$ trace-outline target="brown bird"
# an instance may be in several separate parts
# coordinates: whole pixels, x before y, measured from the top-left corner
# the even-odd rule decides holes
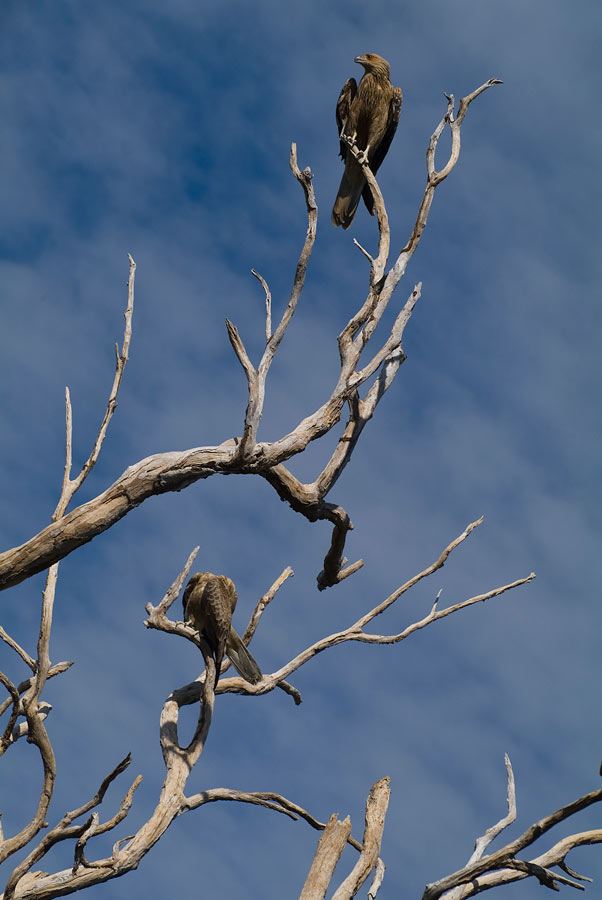
[[[368,53],[355,58],[355,62],[361,64],[365,70],[358,86],[354,78],[349,78],[341,90],[336,109],[336,118],[340,141],[340,155],[345,163],[345,169],[331,216],[332,224],[347,229],[353,220],[361,195],[370,214],[374,215],[372,194],[365,180],[361,166],[350,151],[346,138],[351,139],[362,153],[363,160],[367,162],[373,173],[377,172],[388,150],[398,125],[402,103],[402,90],[391,85],[389,63],[378,54]]]
[[[215,687],[219,678],[222,660],[226,653],[241,676],[250,683],[257,683],[262,677],[259,667],[236,632],[231,625],[232,616],[237,602],[237,593],[233,582],[225,576],[208,573],[196,573],[190,579],[183,595],[184,620],[191,624],[208,643],[215,662]]]

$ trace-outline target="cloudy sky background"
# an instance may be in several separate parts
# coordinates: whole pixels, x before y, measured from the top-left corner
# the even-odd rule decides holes
[[[59,775],[50,821],[84,802],[119,759],[132,750],[132,769],[107,796],[104,815],[109,816],[136,772],[145,777],[120,836],[133,833],[154,807],[162,775],[157,716],[168,692],[198,675],[200,660],[193,647],[142,627],[145,602],[157,602],[198,543],[198,568],[229,574],[239,589],[237,620],[242,629],[257,599],[288,564],[296,571],[265,616],[252,651],[269,672],[321,636],[344,627],[425,566],[482,512],[486,520],[440,572],[376,624],[392,633],[424,615],[440,587],[448,604],[536,572],[535,583],[420,632],[399,647],[343,646],[313,661],[293,678],[305,700],[297,709],[281,691],[258,699],[219,697],[208,745],[189,783],[190,793],[213,785],[281,792],[320,817],[351,814],[355,835],[362,835],[364,800],[374,780],[389,773],[393,789],[382,854],[388,866],[382,898],[419,897],[425,884],[463,865],[476,837],[505,813],[504,751],[513,759],[520,817],[512,832],[601,784],[600,643],[600,154],[599,2],[442,0],[304,3],[113,2],[4,0],[0,14],[1,201],[0,212],[2,549],[20,544],[46,525],[57,501],[64,457],[64,386],[73,399],[75,464],[86,458],[105,408],[126,297],[127,251],[138,262],[133,342],[118,409],[97,467],[77,498],[78,504],[103,491],[127,466],[152,453],[215,444],[241,432],[247,387],[227,341],[224,318],[234,320],[255,360],[261,350],[264,293],[249,272],[255,267],[271,284],[276,315],[285,305],[306,226],[302,192],[287,168],[290,142],[297,141],[300,166],[311,166],[320,213],[318,236],[302,300],[271,372],[261,438],[279,438],[326,398],[337,372],[336,335],[365,296],[368,266],[351,239],[375,248],[377,225],[362,208],[348,232],[333,229],[328,219],[340,177],[334,114],[336,99],[358,53],[375,50],[387,58],[405,99],[398,134],[379,176],[388,207],[395,249],[405,245],[423,191],[425,145],[445,109],[444,90],[460,97],[495,75],[505,82],[477,100],[465,120],[460,165],[437,192],[427,230],[392,306],[391,317],[419,279],[424,289],[403,342],[408,358],[330,499],[342,504],[356,523],[347,555],[366,559],[362,572],[320,595],[314,581],[329,541],[329,528],[297,517],[260,478],[213,478],[177,494],[154,498],[61,564],[51,658],[77,660],[76,666],[46,687]],[[267,811],[224,803],[178,819],[136,872],[90,891],[111,900],[145,896],[296,897],[318,841],[315,831]],[[6,755],[0,790],[4,830],[11,835],[29,817],[40,788],[40,765],[33,748],[23,744]],[[3,594],[1,622],[25,647],[34,650],[43,575]],[[313,480],[333,444],[329,438],[290,465],[298,476]],[[602,881],[599,849],[585,847],[568,860],[578,869]],[[595,809],[557,829],[556,837],[601,825]],[[541,897],[540,884],[523,882],[499,891],[521,900]],[[4,644],[0,665],[15,681],[26,673]],[[64,849],[41,864],[48,871],[72,865]]]

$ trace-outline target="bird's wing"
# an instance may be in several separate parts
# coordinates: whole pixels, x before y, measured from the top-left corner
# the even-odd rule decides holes
[[[184,617],[185,622],[187,617],[186,612],[186,608],[192,591],[194,587],[193,582],[189,582],[184,592],[182,599],[182,602]]]
[[[233,586],[228,578],[217,576],[211,576],[207,581],[203,589],[200,605],[200,618],[202,625],[202,635],[209,645],[215,662],[215,677],[214,686],[216,685],[220,675],[221,665],[230,631],[232,612],[231,597],[229,596],[228,583]]]
[[[397,128],[400,116],[402,101],[402,92],[400,88],[394,88],[394,92],[389,105],[388,115],[386,128],[381,141],[375,149],[370,161],[370,167],[373,173],[376,173],[383,161],[387,153]]]
[[[213,576],[209,578],[204,586],[200,603],[200,607],[202,619],[202,626],[206,637],[213,648],[222,647],[222,653],[229,633],[232,615],[230,598],[221,578]]]
[[[370,168],[375,175],[386,155],[393,139],[398,125],[402,104],[402,93],[401,88],[397,87],[394,90],[393,95],[389,104],[387,123],[384,134],[382,139],[371,155],[370,160]],[[366,206],[371,215],[373,215],[373,198],[368,184],[365,184],[362,194]]]
[[[184,620],[192,620],[198,613],[202,589],[211,573],[196,573],[190,579],[186,587],[182,598],[182,602],[184,615]],[[191,600],[194,601],[188,610],[188,606]]]
[[[216,576],[219,580],[225,597],[226,598],[230,608],[230,613],[233,614],[237,604],[237,593],[234,584],[230,578],[222,575]]]
[[[338,133],[339,137],[343,129],[349,116],[350,107],[357,90],[357,81],[351,76],[345,83],[340,93],[336,107],[336,118]],[[345,142],[340,141],[340,156],[345,162],[348,146]]]

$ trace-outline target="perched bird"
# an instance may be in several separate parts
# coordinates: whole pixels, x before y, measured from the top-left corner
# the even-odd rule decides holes
[[[336,118],[340,142],[340,154],[345,164],[345,169],[331,216],[333,225],[348,228],[354,217],[361,195],[370,214],[374,215],[372,195],[364,177],[361,166],[350,151],[346,138],[351,139],[362,153],[363,160],[367,161],[372,172],[376,173],[388,150],[398,125],[402,103],[402,90],[391,85],[389,63],[378,54],[368,53],[355,58],[355,62],[361,64],[365,70],[358,86],[354,78],[349,78],[341,90],[336,109]]]
[[[237,594],[233,582],[225,576],[208,573],[196,573],[191,577],[183,594],[184,619],[191,624],[208,643],[215,662],[215,687],[219,678],[222,660],[227,653],[232,663],[242,677],[251,683],[257,683],[262,677],[259,667],[236,632],[231,625],[232,616],[237,602]]]

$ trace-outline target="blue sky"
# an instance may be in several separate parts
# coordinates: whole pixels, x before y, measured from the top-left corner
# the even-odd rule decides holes
[[[600,235],[599,4],[594,2],[458,0],[390,2],[220,3],[5,1],[0,12],[1,214],[0,450],[3,479],[2,549],[18,545],[46,525],[58,497],[64,454],[63,387],[72,390],[76,464],[88,455],[113,376],[114,342],[121,338],[128,251],[138,262],[134,335],[119,406],[97,467],[78,497],[78,503],[103,491],[127,466],[152,453],[216,443],[241,433],[246,384],[227,341],[224,318],[234,320],[255,360],[261,348],[263,295],[250,267],[268,279],[278,311],[286,302],[306,225],[302,193],[287,168],[290,142],[297,142],[300,165],[311,166],[320,213],[318,235],[303,298],[271,372],[261,438],[277,439],[325,400],[338,368],[336,335],[366,295],[367,263],[351,241],[375,248],[377,223],[361,209],[349,231],[331,228],[330,211],[341,175],[333,108],[344,79],[362,74],[353,57],[369,50],[385,55],[405,97],[398,133],[379,175],[397,249],[406,242],[423,188],[425,146],[444,109],[444,90],[460,97],[495,75],[505,82],[475,101],[462,128],[462,157],[451,178],[438,189],[427,230],[394,302],[401,305],[418,279],[424,288],[403,342],[408,358],[330,498],[347,508],[355,524],[347,555],[366,559],[363,571],[322,595],[314,587],[330,532],[297,517],[259,478],[213,478],[177,494],[154,498],[60,565],[52,660],[77,658],[77,665],[46,688],[60,773],[51,820],[83,802],[128,749],[144,779],[123,835],[131,833],[153,809],[162,773],[157,717],[166,694],[199,674],[195,649],[142,626],[145,603],[158,601],[197,543],[199,568],[229,574],[239,589],[238,623],[243,627],[256,601],[287,564],[296,571],[266,615],[252,647],[263,669],[273,670],[320,636],[345,626],[438,556],[442,548],[483,512],[486,521],[438,574],[387,615],[381,628],[394,632],[423,615],[440,587],[448,604],[536,571],[535,583],[425,630],[398,647],[343,646],[315,660],[293,678],[305,698],[298,709],[280,691],[259,699],[220,696],[206,750],[190,780],[190,792],[213,786],[279,791],[320,817],[349,813],[360,836],[365,798],[374,780],[389,773],[393,789],[383,847],[387,871],[380,897],[420,897],[424,884],[463,865],[476,837],[505,812],[504,751],[514,762],[520,819],[512,832],[597,786],[602,742],[599,683],[600,584]],[[177,821],[135,873],[90,891],[115,900],[174,892],[184,900],[219,890],[224,898],[297,896],[313,855],[317,833],[269,812],[227,804],[208,806]],[[11,833],[39,789],[39,766],[31,747],[8,752],[1,793],[5,832]],[[43,576],[3,594],[1,624],[33,650]],[[296,475],[312,480],[333,443],[330,438],[290,464]],[[573,865],[601,882],[599,852],[587,847],[572,855]],[[540,897],[540,885],[523,882],[499,891],[521,900]],[[558,830],[558,836],[600,825],[596,809]],[[0,664],[16,681],[25,675],[2,644]],[[119,803],[121,784],[107,795],[106,810]],[[43,868],[70,866],[59,852]]]

